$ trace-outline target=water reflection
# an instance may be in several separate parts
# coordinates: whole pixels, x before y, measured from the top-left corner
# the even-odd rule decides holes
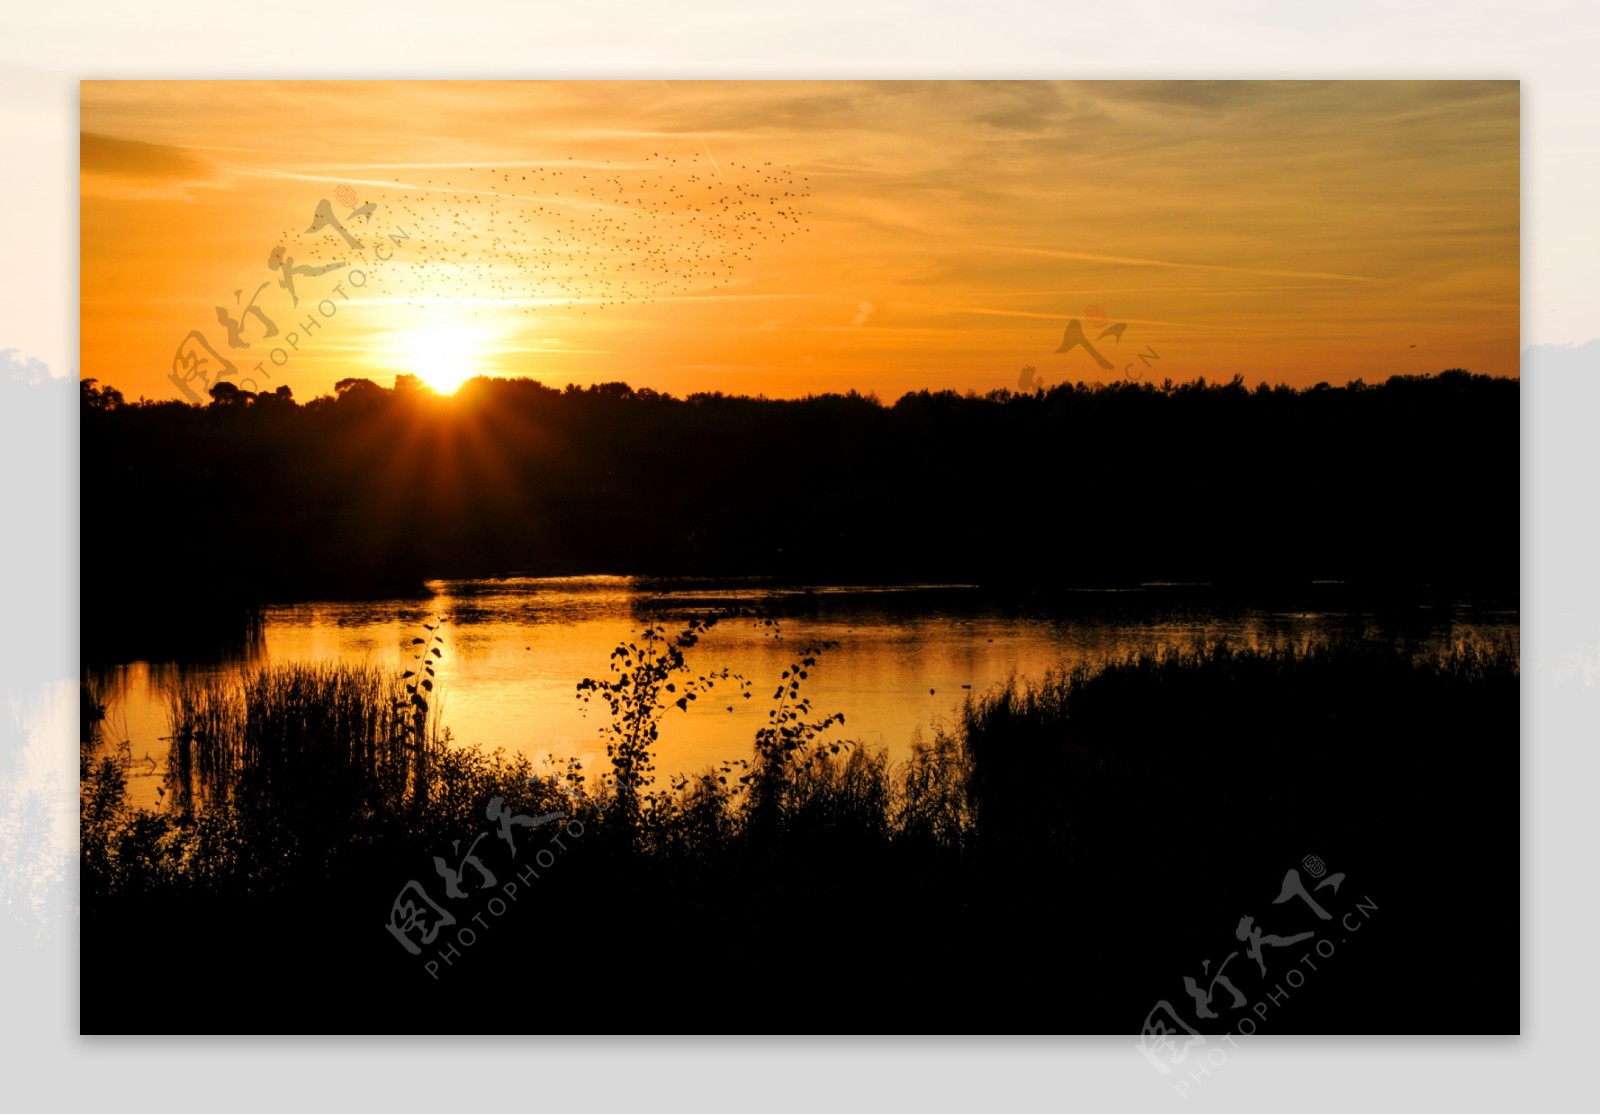
[[[965,697],[1017,677],[1038,677],[1049,667],[1220,638],[1242,644],[1307,641],[1344,635],[1391,640],[1424,648],[1471,638],[1518,640],[1518,615],[1515,610],[1461,605],[1382,612],[1337,606],[1336,593],[1293,608],[1258,608],[1227,602],[1191,586],[1147,586],[1141,590],[1079,594],[1050,604],[998,600],[971,587],[918,585],[799,588],[759,584],[657,583],[617,577],[434,581],[432,599],[308,603],[266,609],[252,638],[217,654],[164,663],[130,661],[98,672],[111,703],[106,736],[130,741],[137,773],[165,769],[168,692],[182,678],[224,676],[255,663],[339,659],[404,669],[423,624],[445,616],[446,653],[438,665],[437,706],[456,740],[525,754],[604,762],[603,711],[577,703],[574,686],[582,677],[605,677],[612,649],[651,623],[668,624],[734,607],[758,608],[781,619],[781,643],[747,618],[722,620],[689,654],[696,672],[726,666],[755,682],[755,700],[710,696],[664,719],[657,763],[660,776],[699,771],[726,758],[749,756],[755,732],[766,721],[767,697],[800,644],[834,640],[806,682],[816,713],[845,713],[843,737],[903,757],[915,734],[952,720]],[[159,776],[134,777],[129,790],[135,804],[154,806]]]

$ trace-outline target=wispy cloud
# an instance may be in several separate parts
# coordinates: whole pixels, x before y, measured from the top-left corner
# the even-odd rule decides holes
[[[1370,282],[1377,281],[1370,277],[1328,272],[1270,269],[1218,264],[1205,264],[1095,253],[1016,247],[994,247],[990,250],[1112,264],[1261,275],[1268,277],[1317,279],[1351,282]]]
[[[80,135],[80,169],[85,173],[156,179],[179,179],[190,180],[205,177],[210,173],[210,167],[180,147],[123,139],[83,131]]]

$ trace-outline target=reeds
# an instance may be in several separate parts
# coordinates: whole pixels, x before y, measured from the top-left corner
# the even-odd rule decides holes
[[[535,775],[529,760],[454,745],[433,721],[419,753],[405,678],[372,666],[331,663],[277,665],[178,684],[170,699],[172,812],[143,834],[139,855],[105,856],[90,844],[111,838],[113,811],[97,798],[83,851],[97,874],[137,868],[150,879],[203,876],[213,886],[235,870],[254,889],[269,880],[277,862],[304,852],[320,863],[341,847],[441,846],[483,824],[484,805],[493,795],[529,815],[557,811],[627,837],[609,845],[618,862],[670,869],[660,877],[710,878],[705,869],[742,862],[758,877],[765,862],[889,863],[934,880],[963,862],[1033,871],[1063,861],[1148,864],[1185,838],[1250,839],[1372,811],[1384,833],[1421,840],[1419,826],[1461,802],[1485,803],[1516,769],[1519,659],[1515,643],[1466,643],[1429,651],[1366,641],[1242,647],[1219,643],[1145,652],[1011,682],[968,699],[956,722],[899,762],[823,734],[796,736],[782,754],[755,755],[638,795],[632,812],[615,809],[615,792],[602,783],[601,798]],[[647,725],[684,695],[662,683],[656,709],[636,700],[620,708]],[[173,824],[199,835],[187,843],[169,841]],[[647,772],[652,757],[641,749],[634,773]],[[807,708],[786,685],[779,700]],[[164,847],[182,862],[154,863]]]
[[[399,676],[371,665],[326,662],[260,666],[237,674],[187,679],[176,684],[169,695],[169,781],[184,812],[196,805],[239,805],[246,793],[277,806],[301,810],[308,801],[381,810],[398,807],[409,786],[415,792],[414,768],[418,762],[414,716]],[[436,733],[424,742],[438,743]]]

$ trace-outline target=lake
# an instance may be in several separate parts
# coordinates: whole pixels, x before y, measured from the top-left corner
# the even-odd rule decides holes
[[[749,701],[728,681],[682,712],[672,708],[664,720],[657,755],[658,780],[749,755],[782,673],[807,643],[830,642],[803,685],[816,716],[841,711],[847,719],[835,735],[903,759],[918,732],[929,739],[935,725],[953,723],[963,700],[1016,677],[1037,679],[1049,668],[1210,639],[1258,645],[1353,636],[1398,641],[1425,650],[1472,639],[1519,641],[1519,612],[1502,602],[1374,609],[1337,584],[1308,585],[1289,607],[1243,604],[1201,586],[1162,585],[1056,594],[1047,603],[956,585],[812,586],[651,582],[626,576],[431,581],[431,599],[314,602],[265,608],[260,629],[241,649],[198,648],[190,661],[128,661],[97,671],[110,699],[107,736],[130,741],[135,764],[129,795],[134,805],[152,807],[166,768],[167,691],[184,676],[230,675],[255,664],[310,660],[366,661],[403,670],[410,663],[425,624],[444,616],[444,655],[438,664],[438,710],[455,741],[530,755],[580,759],[591,772],[605,763],[603,704],[580,705],[575,686],[582,678],[606,679],[612,650],[654,623],[674,624],[730,608],[758,609],[780,619],[779,638],[748,617],[721,619],[686,655],[696,674],[727,667],[754,683]]]

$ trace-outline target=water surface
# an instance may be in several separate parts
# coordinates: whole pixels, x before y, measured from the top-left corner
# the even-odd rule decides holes
[[[915,585],[801,587],[659,584],[617,576],[431,582],[432,600],[327,601],[267,608],[258,637],[221,655],[202,652],[183,662],[128,661],[104,671],[110,696],[109,735],[129,740],[137,764],[130,789],[134,804],[153,806],[166,761],[167,691],[181,677],[232,675],[253,664],[311,660],[367,661],[401,670],[409,664],[425,622],[444,616],[445,654],[438,664],[439,712],[456,741],[530,755],[580,759],[591,769],[605,764],[604,706],[579,704],[575,684],[584,677],[607,678],[612,649],[654,623],[673,625],[731,607],[758,608],[780,618],[780,638],[748,618],[722,619],[687,655],[697,674],[726,666],[752,681],[752,699],[744,700],[732,681],[663,720],[657,776],[698,772],[727,758],[748,758],[782,672],[808,642],[831,642],[803,685],[817,714],[845,713],[839,736],[903,759],[915,735],[952,722],[963,699],[1016,677],[1037,678],[1048,668],[1207,639],[1247,644],[1356,636],[1441,648],[1463,639],[1518,639],[1518,613],[1502,607],[1411,608],[1380,613],[1340,602],[1336,585],[1307,597],[1334,605],[1276,610],[1223,601],[1199,586],[1154,586],[1059,596],[1049,605],[999,600],[972,587]]]

